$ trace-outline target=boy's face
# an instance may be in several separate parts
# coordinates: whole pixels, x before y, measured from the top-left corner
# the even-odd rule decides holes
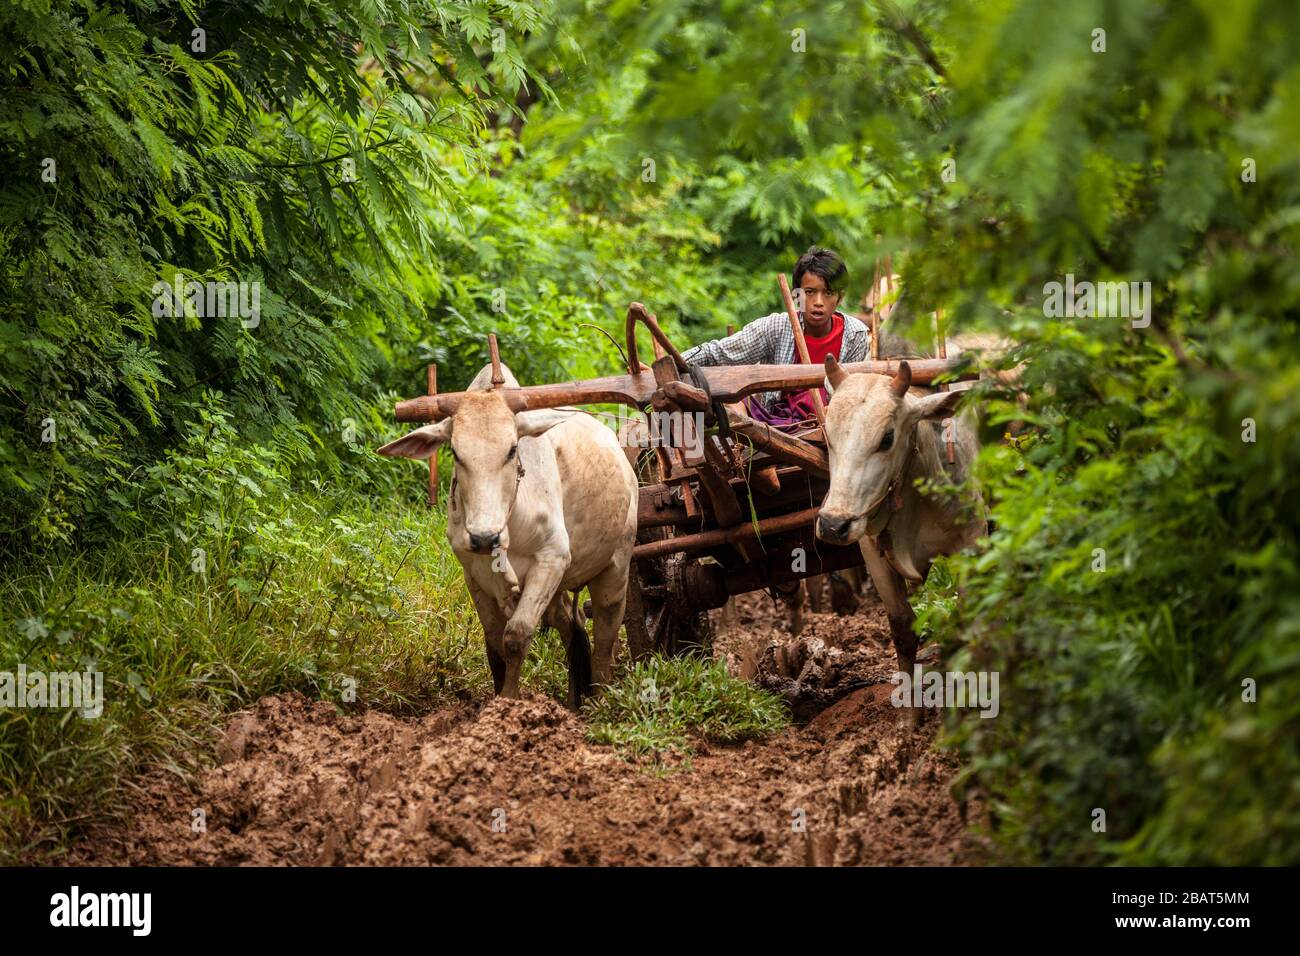
[[[830,291],[822,277],[808,270],[801,278],[799,290],[801,294],[802,305],[806,320],[816,327],[820,327],[829,323],[841,297],[840,293]]]

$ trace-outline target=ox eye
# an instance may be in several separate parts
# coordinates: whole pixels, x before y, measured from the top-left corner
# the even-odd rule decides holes
[[[506,457],[506,461],[508,462],[514,459],[518,447],[516,442],[511,448],[508,452]]]
[[[886,431],[881,440],[878,450],[881,451],[885,451],[891,448],[894,440],[894,434],[893,429]]]

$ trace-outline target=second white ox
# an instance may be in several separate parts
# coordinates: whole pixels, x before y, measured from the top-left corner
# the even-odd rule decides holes
[[[830,487],[821,507],[816,528],[817,537],[834,544],[859,543],[870,575],[887,612],[900,671],[912,674],[918,643],[913,626],[915,616],[907,597],[907,583],[924,581],[935,556],[954,553],[976,542],[988,530],[982,500],[975,490],[951,497],[921,493],[914,485],[919,478],[963,482],[978,448],[975,430],[965,416],[953,419],[955,463],[948,465],[941,422],[952,417],[962,391],[941,392],[918,398],[910,394],[911,367],[903,361],[896,376],[846,373],[832,355],[825,362],[832,395],[824,424],[830,464]]]
[[[497,695],[519,697],[519,672],[537,625],[543,621],[561,633],[569,659],[570,706],[576,708],[594,683],[607,684],[611,680],[614,648],[625,605],[628,574],[637,527],[637,480],[613,432],[586,414],[561,410],[511,411],[502,396],[491,389],[491,366],[480,371],[451,417],[419,429],[378,449],[379,454],[427,460],[438,446],[449,444],[455,462],[449,503],[447,537],[463,568],[465,579],[484,631],[487,655]],[[590,655],[580,609],[566,607],[565,594],[589,587],[594,615],[594,655]],[[518,386],[512,374],[502,366],[507,386]]]

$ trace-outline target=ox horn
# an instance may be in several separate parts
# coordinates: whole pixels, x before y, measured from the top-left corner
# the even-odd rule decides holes
[[[838,389],[847,375],[834,355],[827,354],[824,361],[826,376],[832,390]]]
[[[912,383],[912,371],[910,365],[907,361],[902,361],[899,365],[898,369],[891,382],[891,389],[895,395],[901,397],[906,394]]]
[[[436,422],[455,415],[460,403],[460,396],[452,394],[444,395],[428,395],[397,402],[394,409],[396,422]]]

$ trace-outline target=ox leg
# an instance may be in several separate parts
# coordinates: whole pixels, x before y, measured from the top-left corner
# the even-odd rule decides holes
[[[916,658],[918,640],[914,628],[915,614],[908,600],[905,578],[888,562],[874,538],[865,537],[859,542],[871,580],[886,609],[896,656],[898,670],[912,676]],[[919,725],[923,716],[919,708],[911,708],[911,721],[914,727]]]
[[[579,711],[583,699],[591,694],[591,657],[583,615],[580,607],[575,607],[576,615],[570,611],[566,600],[568,595],[562,591],[556,594],[547,611],[544,619],[561,637],[565,647],[569,678],[569,692],[568,707],[575,711]]]
[[[824,609],[824,586],[826,579],[826,575],[815,575],[804,579],[804,585],[806,589],[809,610],[814,613],[822,613]]]
[[[607,685],[612,682],[614,653],[619,629],[624,617],[626,603],[629,562],[613,562],[595,577],[588,585],[592,598],[594,625],[594,648],[592,664],[592,678],[595,685]]]
[[[520,696],[519,678],[522,664],[539,622],[558,590],[568,563],[567,557],[561,561],[539,557],[530,568],[514,611],[505,625],[502,644],[505,667],[502,695],[516,698]]]
[[[493,679],[495,694],[501,695],[505,674],[505,659],[503,655],[503,634],[507,618],[498,603],[493,597],[479,587],[467,576],[466,581],[484,633],[487,659]]]

